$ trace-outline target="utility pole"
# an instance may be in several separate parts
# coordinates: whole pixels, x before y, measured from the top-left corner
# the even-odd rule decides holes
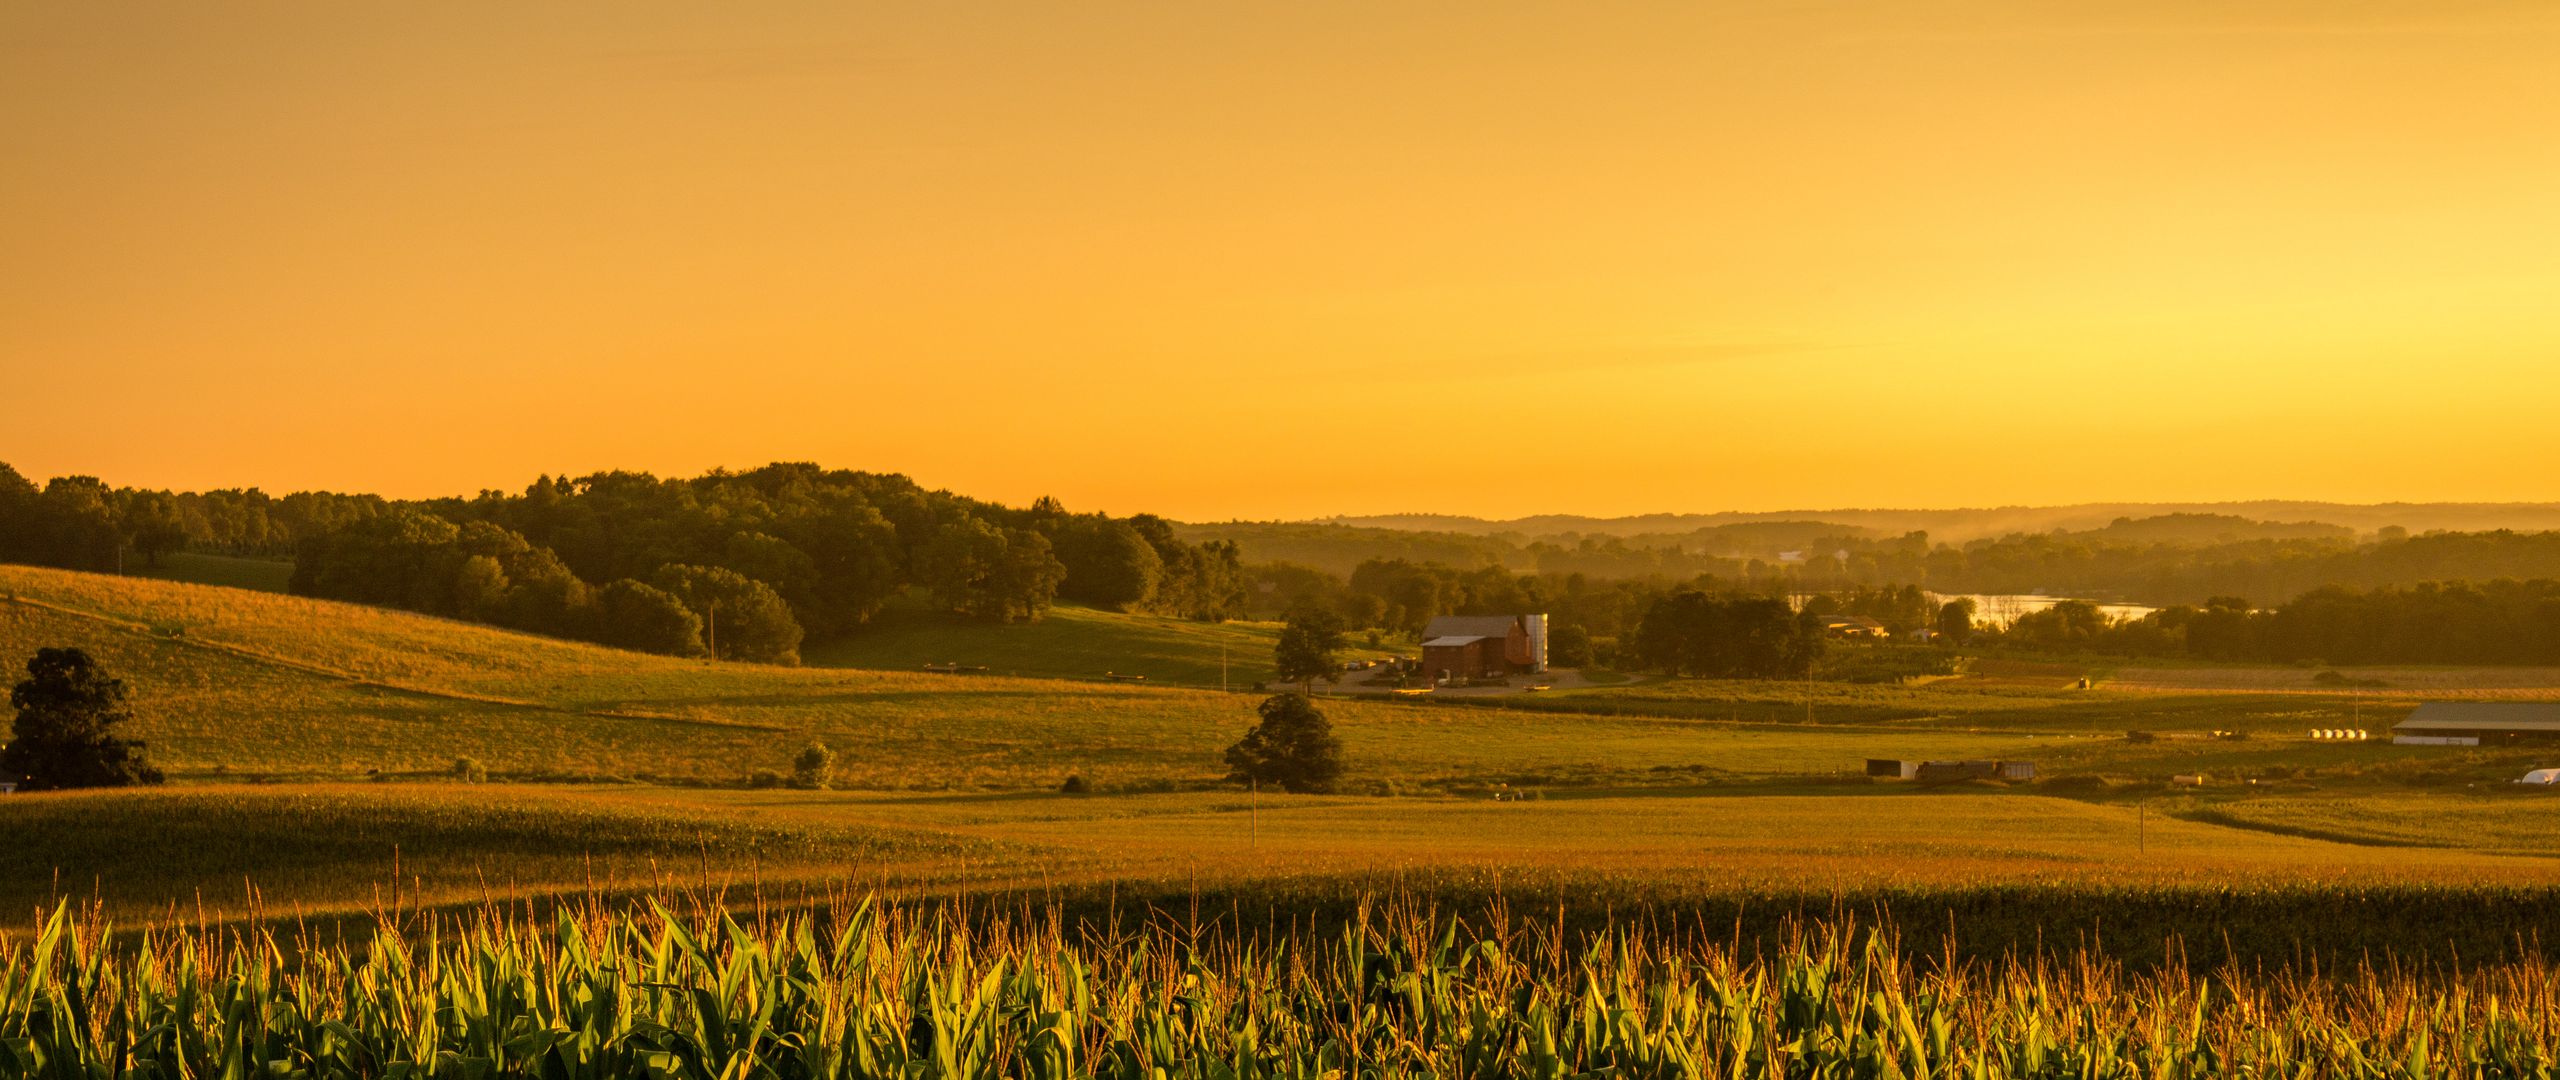
[[[2147,803],[2137,803],[2138,809],[2138,853],[2147,857]]]
[[[716,623],[718,607],[717,599],[713,599],[708,602],[709,617],[705,621],[705,631],[710,658],[716,661],[718,658],[716,640]]]
[[[1229,691],[1228,655],[1229,646],[1222,641],[1221,646],[1221,693]]]

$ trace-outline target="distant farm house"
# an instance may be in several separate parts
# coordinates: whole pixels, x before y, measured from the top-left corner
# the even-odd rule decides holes
[[[1444,616],[1431,619],[1424,632],[1422,664],[1424,673],[1436,679],[1468,679],[1501,678],[1516,674],[1539,674],[1547,671],[1547,616],[1543,614],[1482,616]]]
[[[2418,707],[2411,715],[2393,728],[2395,745],[2448,745],[2471,746],[2512,742],[2560,740],[2560,702],[2428,702]]]
[[[1825,632],[1833,636],[1854,639],[1882,639],[1889,636],[1889,632],[1883,624],[1870,617],[1859,615],[1829,615],[1820,616]]]

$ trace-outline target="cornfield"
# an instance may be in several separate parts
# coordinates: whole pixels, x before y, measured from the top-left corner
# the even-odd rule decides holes
[[[1810,922],[1781,947],[1747,950],[1638,918],[1589,935],[1492,907],[1474,920],[1444,919],[1412,901],[1380,901],[1335,930],[1254,929],[1169,916],[1105,929],[1029,908],[1008,914],[855,901],[779,912],[665,898],[615,907],[595,901],[546,913],[493,907],[458,917],[376,916],[351,943],[316,933],[186,928],[129,934],[59,907],[30,934],[0,936],[0,1077],[671,1077],[1305,1078],[1367,1076],[1528,1077],[2552,1077],[2560,968],[2525,961],[2472,970],[2362,968],[2351,972],[2128,970],[2089,952],[2024,955],[1997,962],[1912,960],[1890,929]]]

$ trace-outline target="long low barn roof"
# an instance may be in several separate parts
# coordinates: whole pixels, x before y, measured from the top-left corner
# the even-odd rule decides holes
[[[1488,639],[1484,636],[1445,636],[1430,639],[1421,643],[1424,648],[1442,647],[1461,647]]]
[[[1517,616],[1495,615],[1491,616],[1441,616],[1431,619],[1425,629],[1425,638],[1474,636],[1495,637],[1507,637],[1517,626]]]
[[[2528,732],[2560,732],[2560,702],[2431,702],[2423,704],[2393,729],[2407,732],[2493,730]]]

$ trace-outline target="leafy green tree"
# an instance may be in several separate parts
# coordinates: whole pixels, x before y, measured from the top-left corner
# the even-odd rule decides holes
[[[1061,597],[1096,606],[1120,610],[1133,610],[1154,595],[1166,567],[1156,549],[1135,527],[1098,516],[1060,520],[1049,536],[1056,556],[1066,572],[1058,591]]]
[[[590,623],[591,590],[548,549],[534,545],[520,534],[489,522],[475,521],[462,525],[454,543],[457,552],[468,556],[456,573],[458,604],[455,613],[526,631],[559,635],[577,635]],[[471,571],[468,560],[482,558],[493,560],[501,572],[493,580],[485,570]],[[499,586],[494,597],[486,592],[490,580]],[[486,605],[475,609],[472,602]]]
[[[1038,533],[1026,530],[1007,530],[1003,557],[992,583],[1001,622],[1036,621],[1045,616],[1065,578],[1066,568],[1055,556],[1047,539]]]
[[[778,524],[786,540],[809,555],[816,570],[814,610],[803,613],[803,621],[813,632],[842,633],[868,622],[889,599],[903,589],[897,531],[883,515],[854,491],[834,489],[816,497],[816,504],[803,513]]]
[[[1344,632],[1339,621],[1328,611],[1312,606],[1290,612],[1275,645],[1275,673],[1281,681],[1298,683],[1311,692],[1313,680],[1321,677],[1330,683],[1340,680],[1340,669],[1337,656],[1345,647]]]
[[[1578,624],[1567,624],[1553,628],[1549,642],[1549,661],[1553,666],[1578,669],[1590,666],[1595,662],[1592,635],[1588,629]]]
[[[1798,614],[1792,621],[1792,632],[1787,641],[1778,673],[1791,678],[1809,678],[1817,668],[1831,644],[1827,630],[1820,617]]]
[[[2047,608],[2020,616],[2012,621],[2006,633],[2008,640],[2033,648],[2075,651],[2096,647],[2100,637],[2110,628],[2111,620],[2096,604],[2083,600],[2072,599],[2058,602]]]
[[[791,786],[805,790],[823,790],[831,787],[836,756],[833,751],[822,743],[814,740],[801,750],[794,760]]]
[[[1066,567],[1055,558],[1046,539],[1033,531],[1002,529],[984,520],[971,517],[942,524],[916,555],[917,573],[938,603],[954,613],[993,622],[1032,621],[1044,615],[1066,575]]]
[[[1370,594],[1345,591],[1337,599],[1333,607],[1348,627],[1362,629],[1380,628],[1386,624],[1388,606],[1382,598]]]
[[[103,572],[116,570],[125,539],[116,519],[114,493],[98,478],[85,476],[67,476],[49,480],[38,501],[36,523],[40,563],[71,569]]]
[[[473,555],[464,560],[455,575],[453,612],[468,618],[486,621],[496,621],[505,614],[509,583],[503,567],[495,558],[485,555]]]
[[[117,517],[119,527],[132,549],[144,559],[145,565],[157,568],[161,554],[180,549],[187,540],[186,522],[177,497],[166,491],[127,490],[119,493]]]
[[[1940,636],[1951,643],[1963,643],[1971,638],[1978,605],[1973,597],[1959,597],[1946,602],[1939,607],[1935,619],[1935,629]]]
[[[298,553],[290,588],[297,594],[402,608],[436,614],[453,614],[455,573],[466,554],[459,546],[462,530],[451,522],[421,510],[403,509],[360,520],[307,542]]]
[[[1726,678],[1800,677],[1811,670],[1826,646],[1818,615],[1794,612],[1785,601],[1763,596],[1714,597],[1696,589],[1659,596],[1645,613],[1635,636],[1635,655],[1643,665],[1673,674]]]
[[[674,594],[635,580],[622,578],[598,590],[590,636],[599,643],[639,651],[688,657],[705,655],[702,619]]]
[[[116,738],[112,729],[130,718],[123,708],[128,689],[83,651],[75,648],[43,648],[25,664],[29,677],[15,685],[9,699],[16,712],[10,742],[0,750],[0,771],[23,776],[26,790],[49,790],[161,783],[163,774],[141,758],[143,743]]]
[[[1286,693],[1270,697],[1258,705],[1259,722],[1224,753],[1232,781],[1278,786],[1291,793],[1323,793],[1332,791],[1344,768],[1341,745],[1328,720],[1303,694]]]
[[[703,622],[705,644],[712,658],[795,665],[799,663],[798,649],[804,635],[787,604],[767,585],[724,568],[669,564],[656,574],[651,584],[678,599]]]
[[[2260,651],[2256,646],[2257,629],[2251,617],[2253,608],[2245,598],[2218,595],[2209,599],[2202,610],[2195,612],[2184,621],[2184,649],[2191,655],[2218,660],[2233,660],[2257,655]]]
[[[796,614],[814,611],[820,606],[817,589],[819,576],[815,561],[807,554],[785,540],[762,532],[741,532],[728,537],[717,564],[752,579],[766,583],[791,606]]]
[[[34,484],[7,464],[0,462],[0,562],[42,562],[42,544],[39,523],[41,492]]]

